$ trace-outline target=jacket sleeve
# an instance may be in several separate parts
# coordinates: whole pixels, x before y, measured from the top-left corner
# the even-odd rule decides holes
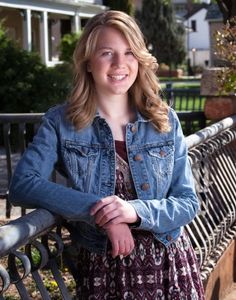
[[[172,117],[174,116],[173,128],[171,129],[175,131],[175,139],[174,164],[171,181],[170,185],[165,198],[159,199],[142,200],[138,199],[129,202],[135,209],[141,220],[139,228],[140,229],[151,231],[160,234],[173,230],[190,223],[197,213],[199,209],[199,202],[195,190],[193,178],[190,165],[188,158],[188,152],[181,126],[177,116],[175,112],[172,112]]]
[[[58,138],[58,133],[56,123],[56,118],[59,119],[58,114],[51,112],[47,113],[43,119],[43,122],[33,140],[26,150],[18,164],[15,171],[10,185],[9,196],[10,202],[14,205],[21,206],[27,208],[44,208],[67,219],[84,221],[93,225],[94,225],[94,220],[89,213],[90,208],[99,200],[99,197],[93,194],[82,193],[71,188],[66,187],[50,181],[49,179],[58,160],[59,153],[58,149],[60,141]]]

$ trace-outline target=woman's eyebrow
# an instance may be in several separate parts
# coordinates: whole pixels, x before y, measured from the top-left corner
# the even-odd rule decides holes
[[[102,46],[97,49],[98,50],[105,50],[103,49],[113,50],[113,48],[108,46]]]

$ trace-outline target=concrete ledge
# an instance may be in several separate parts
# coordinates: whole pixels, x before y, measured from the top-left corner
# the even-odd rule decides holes
[[[220,259],[217,264],[215,269],[211,273],[209,278],[204,284],[205,290],[206,300],[223,300],[228,295],[236,281],[236,243],[234,239],[229,245]]]

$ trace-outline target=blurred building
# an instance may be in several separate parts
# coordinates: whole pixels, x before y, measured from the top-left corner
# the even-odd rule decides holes
[[[210,54],[209,24],[206,18],[208,8],[208,4],[203,3],[193,7],[188,13],[184,15],[184,23],[186,30],[186,44],[187,56],[189,60],[192,67],[199,67],[203,68],[209,66]]]
[[[215,45],[216,43],[214,35],[216,31],[221,29],[223,24],[223,16],[217,4],[211,4],[209,8],[206,16],[206,20],[207,20],[209,24],[209,28],[210,38],[209,36],[210,44],[210,66],[221,66],[221,62],[222,63],[217,57],[215,54]]]
[[[198,67],[203,68],[209,65],[210,59],[210,32],[208,20],[206,20],[206,16],[208,11],[210,0],[202,0],[201,3],[195,3],[194,1],[186,0],[172,0],[173,7],[177,21],[184,24],[186,34],[185,39],[187,57],[186,58],[190,67]],[[142,4],[142,0],[135,0],[135,4],[137,9],[145,9]]]
[[[58,46],[63,35],[72,32],[78,32],[83,27],[87,20],[96,14],[105,10],[106,8],[102,3],[102,1],[90,0],[85,1],[73,0],[10,0],[2,1],[0,0],[0,18],[7,30],[8,35],[19,43],[19,45],[29,51],[35,50],[39,52],[42,58],[42,61],[47,65],[53,65],[59,62],[59,57]]]

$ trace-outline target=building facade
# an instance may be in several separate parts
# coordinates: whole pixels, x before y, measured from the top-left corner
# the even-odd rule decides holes
[[[215,34],[217,31],[222,29],[223,23],[223,16],[217,4],[211,4],[209,8],[206,17],[207,22],[208,20],[209,26],[209,30],[210,38],[209,36],[210,44],[210,65],[211,67],[218,66],[222,66],[222,64],[221,60],[219,60],[215,54],[216,49],[215,46],[216,45]]]
[[[58,46],[63,35],[72,32],[79,32],[89,18],[100,12],[106,10],[101,1],[87,0],[88,1],[68,0],[12,0],[2,1],[0,0],[0,19],[7,30],[7,34],[26,50],[30,51],[34,50],[40,53],[42,60],[46,65],[51,66],[59,63],[59,53]]]
[[[190,13],[186,15],[184,23],[186,30],[186,45],[187,55],[190,60],[191,66],[194,67],[198,66],[199,67],[205,67],[209,66],[210,53],[209,24],[206,19],[206,15],[208,10],[208,5],[201,4],[194,12],[194,10]]]

